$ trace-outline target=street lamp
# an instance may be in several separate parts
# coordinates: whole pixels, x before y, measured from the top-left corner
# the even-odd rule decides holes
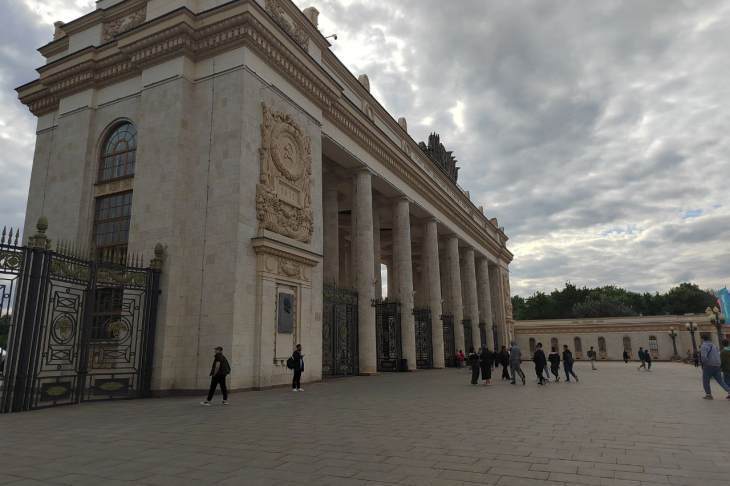
[[[677,351],[676,340],[678,334],[674,328],[675,327],[671,327],[669,333],[668,333],[672,340],[673,344],[673,348],[674,354],[672,359],[675,360],[679,360],[680,358]]]
[[[712,322],[715,326],[717,331],[718,339],[718,345],[721,346],[723,338],[722,337],[722,326],[725,320],[725,316],[721,313],[719,308],[716,306],[712,307],[708,307],[705,311],[710,317]]]
[[[690,333],[691,335],[691,340],[693,348],[693,353],[697,353],[697,347],[695,337],[695,332],[697,331],[698,327],[694,322],[688,322],[685,326]]]

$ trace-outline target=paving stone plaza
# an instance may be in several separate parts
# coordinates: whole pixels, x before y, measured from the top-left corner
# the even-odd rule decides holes
[[[302,394],[283,389],[233,394],[231,406],[199,407],[199,397],[158,399],[95,403],[0,416],[0,431],[3,453],[0,457],[0,484],[133,484],[156,485],[220,484],[229,485],[309,484],[358,485],[394,484],[411,485],[606,485],[639,486],[662,485],[727,485],[730,468],[728,460],[730,404],[716,388],[714,401],[703,401],[698,369],[686,365],[657,363],[651,373],[636,371],[636,365],[611,362],[592,373],[587,363],[578,363],[579,384],[553,384],[541,388],[532,380],[531,363],[525,363],[528,386],[512,386],[503,382],[490,387],[469,385],[468,371],[451,369],[341,379],[308,385]]]

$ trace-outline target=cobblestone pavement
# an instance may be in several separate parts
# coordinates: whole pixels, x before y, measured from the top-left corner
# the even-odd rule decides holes
[[[730,485],[730,403],[716,388],[716,401],[703,401],[698,370],[685,365],[656,363],[652,372],[638,372],[635,365],[600,363],[598,372],[583,362],[577,366],[581,384],[552,384],[541,388],[534,382],[531,363],[525,363],[528,386],[499,383],[491,387],[470,386],[466,370],[444,370],[343,379],[305,386],[303,394],[284,389],[234,394],[231,406],[200,407],[199,399],[185,398],[109,402],[0,416],[0,484],[45,484],[102,485],[131,484],[184,486],[190,484],[257,485],[281,484],[318,485],[465,485],[478,484],[518,486],[547,485]]]

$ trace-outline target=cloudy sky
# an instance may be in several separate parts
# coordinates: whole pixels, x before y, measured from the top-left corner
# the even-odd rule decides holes
[[[730,168],[730,66],[727,47],[730,43],[730,2],[719,0],[592,1],[576,0],[454,0],[296,0],[301,7],[313,5],[321,11],[320,26],[325,34],[338,33],[333,50],[355,74],[368,73],[374,95],[395,116],[407,116],[414,139],[424,139],[435,129],[461,162],[461,184],[507,231],[515,258],[512,268],[512,292],[525,295],[539,289],[549,290],[569,280],[579,285],[617,284],[635,290],[664,290],[685,280],[713,289],[730,283],[730,202],[728,195]],[[0,0],[0,108],[0,223],[16,224],[22,221],[34,142],[34,119],[16,100],[13,88],[32,79],[41,59],[34,49],[51,39],[53,20],[69,20],[93,8],[94,0]]]

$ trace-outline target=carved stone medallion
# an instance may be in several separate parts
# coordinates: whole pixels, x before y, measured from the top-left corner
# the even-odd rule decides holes
[[[266,0],[265,9],[277,24],[295,40],[302,48],[307,49],[308,41],[308,37],[301,25],[299,25],[297,21],[288,16],[280,2],[280,0]]]
[[[271,111],[267,106],[263,104],[262,146],[260,150],[261,173],[256,196],[257,216],[261,228],[307,243],[311,241],[313,230],[313,215],[311,205],[311,150],[310,139],[289,114]]]
[[[146,18],[146,6],[139,9],[113,19],[103,24],[103,32],[102,36],[104,42],[110,41],[116,36],[142,24]]]

